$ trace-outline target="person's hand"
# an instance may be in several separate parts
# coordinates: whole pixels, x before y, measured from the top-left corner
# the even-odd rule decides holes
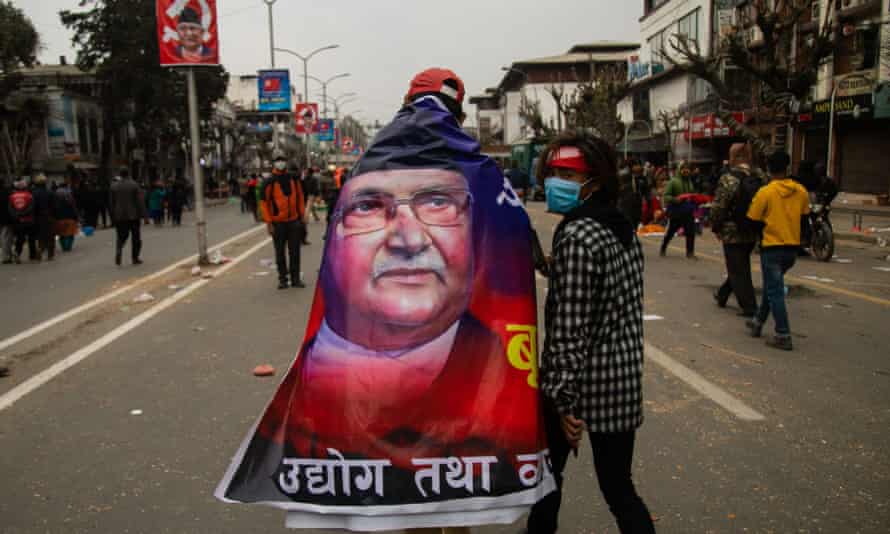
[[[584,422],[572,415],[563,415],[561,418],[561,426],[567,440],[572,448],[577,450],[583,435],[585,425]]]
[[[272,236],[274,232],[273,231],[273,226],[271,223],[267,223],[266,226],[268,235]]]

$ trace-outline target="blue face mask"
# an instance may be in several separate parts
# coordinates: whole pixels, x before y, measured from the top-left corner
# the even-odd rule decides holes
[[[548,211],[556,213],[565,214],[569,212],[581,204],[580,194],[584,184],[554,176],[545,179],[545,194],[547,203]]]

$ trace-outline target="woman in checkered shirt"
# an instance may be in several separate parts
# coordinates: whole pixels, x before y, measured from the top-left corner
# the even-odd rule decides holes
[[[546,338],[540,361],[541,388],[545,401],[545,417],[552,468],[559,487],[570,450],[576,451],[585,431],[590,438],[599,485],[622,533],[655,532],[648,509],[635,490],[631,475],[635,431],[642,422],[642,376],[643,352],[642,302],[643,294],[643,253],[631,223],[616,208],[618,189],[616,155],[607,143],[588,134],[567,133],[556,139],[541,156],[537,177],[544,180],[549,210],[565,215],[554,234],[548,297],[545,310]],[[528,520],[529,534],[545,534],[556,532],[561,495],[560,488],[534,506]]]

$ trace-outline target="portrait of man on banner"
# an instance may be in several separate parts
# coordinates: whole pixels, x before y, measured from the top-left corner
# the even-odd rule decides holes
[[[261,502],[288,510],[288,526],[370,530],[512,522],[553,488],[538,405],[536,351],[536,297],[528,216],[493,161],[479,153],[479,144],[461,130],[453,115],[427,101],[405,106],[377,136],[344,183],[329,226],[316,294],[302,348],[261,419],[243,443],[216,493],[225,502]]]
[[[156,0],[157,26],[161,65],[212,65],[219,64],[216,6],[216,0]]]

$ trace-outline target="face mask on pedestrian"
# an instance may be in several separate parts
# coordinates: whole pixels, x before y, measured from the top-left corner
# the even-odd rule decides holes
[[[583,200],[580,197],[582,189],[593,180],[587,180],[583,184],[556,176],[552,176],[545,179],[545,194],[547,202],[548,211],[556,213],[564,214],[569,212],[581,204]]]
[[[286,170],[287,164],[285,161],[276,161],[274,164],[274,168],[281,171]]]

